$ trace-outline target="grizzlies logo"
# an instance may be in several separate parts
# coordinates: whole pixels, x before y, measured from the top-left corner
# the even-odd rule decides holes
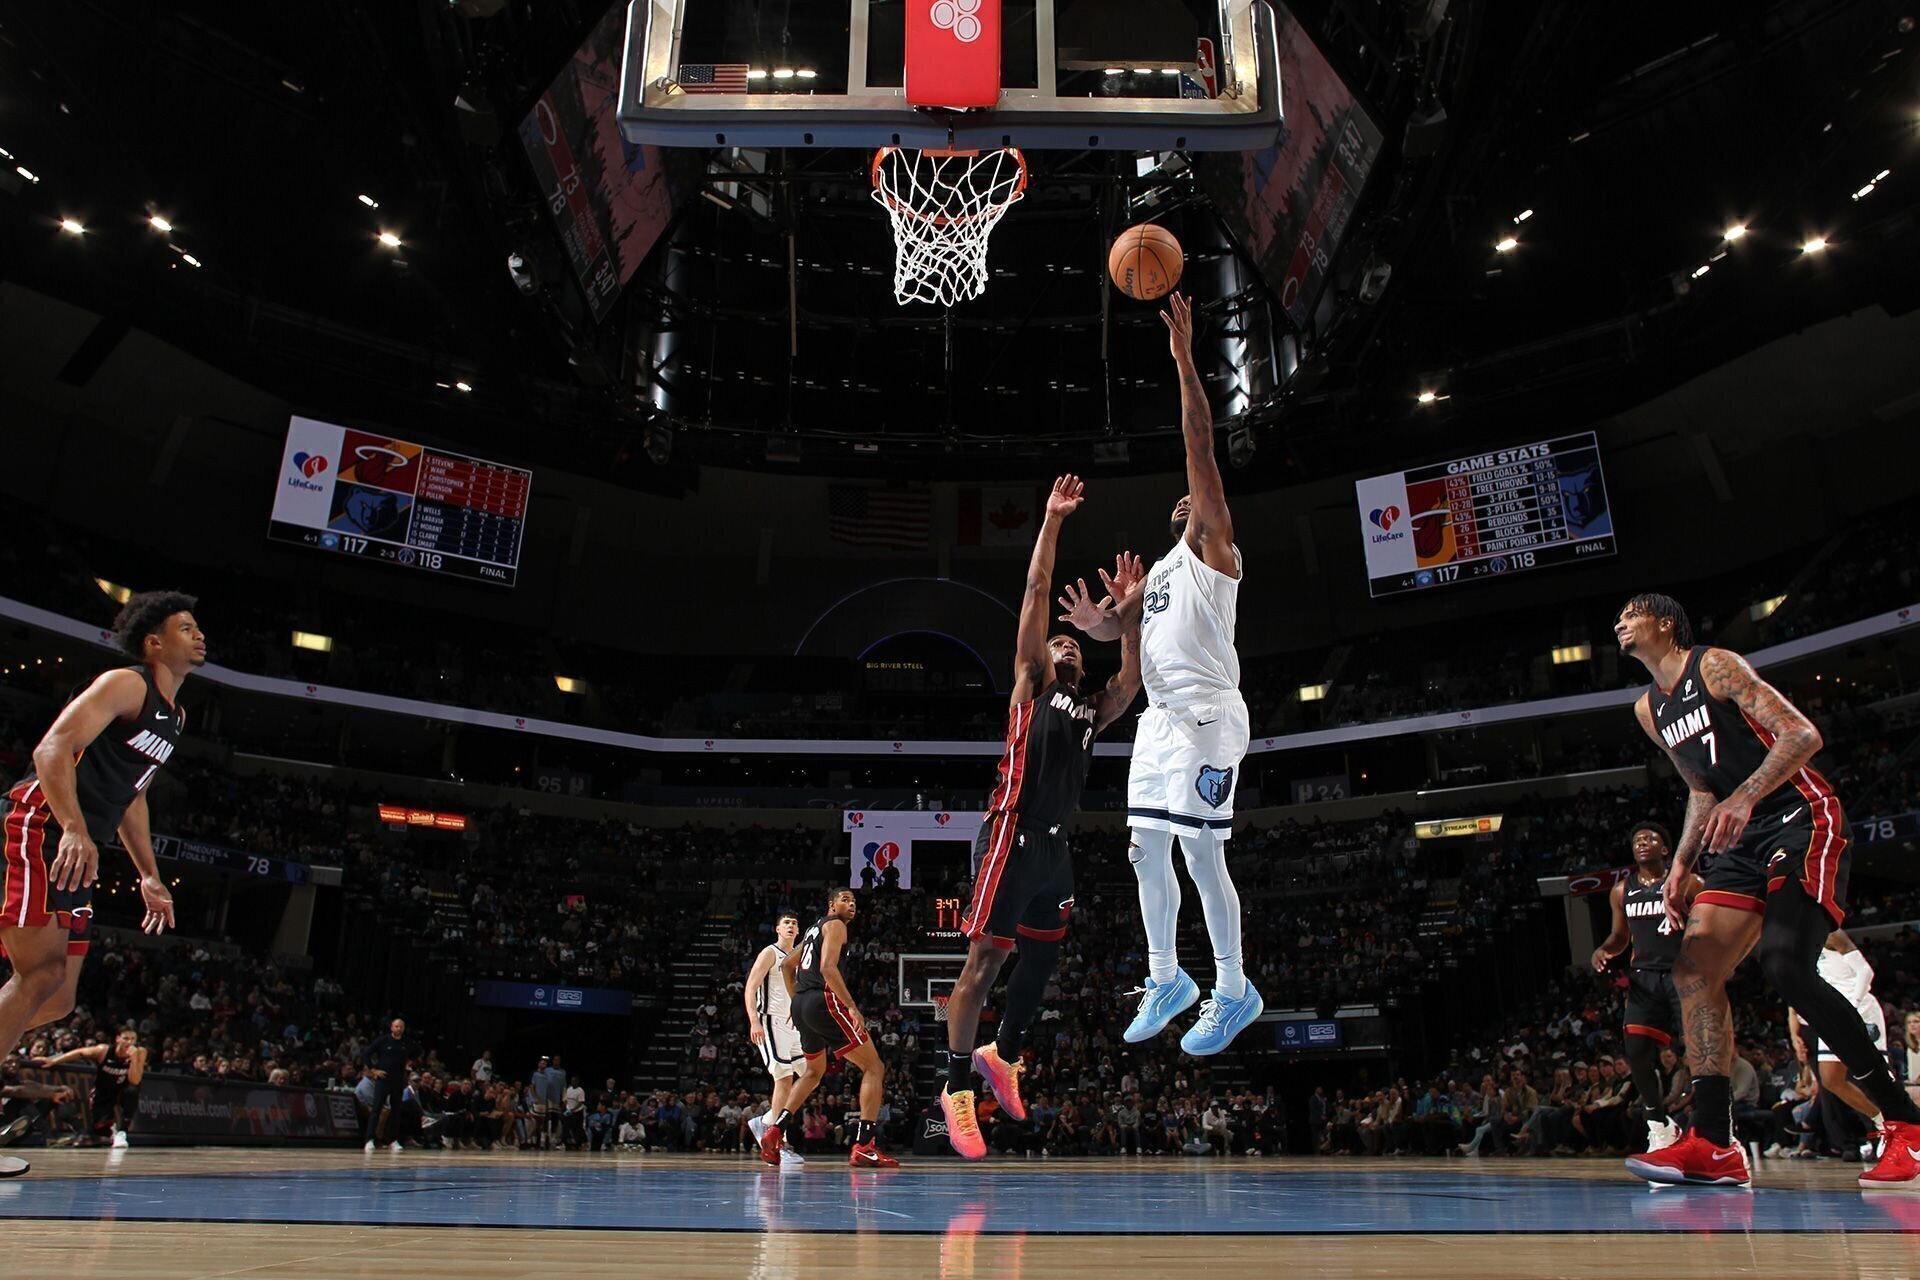
[[[1233,768],[1222,770],[1202,764],[1196,780],[1196,790],[1201,799],[1217,810],[1232,794]]]

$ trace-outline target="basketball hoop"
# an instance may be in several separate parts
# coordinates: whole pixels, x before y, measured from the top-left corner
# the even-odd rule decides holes
[[[932,995],[931,999],[934,1006],[934,1015],[933,1019],[935,1023],[945,1023],[948,1019],[948,1007],[949,995]]]
[[[986,257],[990,234],[1006,211],[1024,196],[1028,173],[1022,152],[1012,147],[987,152],[907,149],[888,146],[876,151],[871,167],[872,197],[889,211],[896,247],[895,294],[898,304],[919,301],[948,306],[961,299],[980,296],[987,284]]]

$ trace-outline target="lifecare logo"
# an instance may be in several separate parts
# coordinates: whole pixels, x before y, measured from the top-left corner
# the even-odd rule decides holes
[[[291,487],[296,487],[315,492],[320,492],[324,486],[313,482],[312,478],[326,471],[329,465],[328,460],[323,456],[311,454],[301,451],[293,454],[290,460],[298,475],[288,477],[287,484]]]
[[[1389,505],[1383,508],[1376,508],[1369,515],[1369,521],[1384,531],[1390,531],[1395,523],[1400,519],[1402,513],[1396,505]]]

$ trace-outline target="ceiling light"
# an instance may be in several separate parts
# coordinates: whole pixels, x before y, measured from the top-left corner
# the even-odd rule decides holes
[[[1890,169],[1883,169],[1874,176],[1873,181],[1877,183],[1883,181],[1890,176]]]
[[[1320,701],[1325,699],[1330,687],[1327,683],[1318,683],[1316,684],[1304,684],[1298,687],[1298,699],[1302,702]]]
[[[31,184],[39,184],[40,178],[24,166],[16,166],[16,173]]]
[[[84,233],[85,226],[76,220],[69,218],[63,218],[59,225],[61,230],[69,234],[78,236]]]
[[[1531,208],[1525,208],[1518,214],[1514,216],[1513,221],[1516,225],[1524,222],[1534,216],[1534,210]]]
[[[1851,200],[1858,201],[1873,193],[1876,189],[1876,183],[1870,182],[1851,194]]]
[[[1723,231],[1723,239],[1730,241],[1737,241],[1746,235],[1748,229],[1745,224],[1736,223],[1729,226]]]
[[[173,228],[172,224],[165,218],[158,214],[150,215],[149,222],[150,226],[154,229],[163,233],[170,232]]]
[[[809,80],[817,78],[817,73],[814,69],[808,68],[803,68],[796,71],[797,78]]]
[[[554,678],[556,686],[560,692],[570,694],[580,694],[586,692],[586,680],[556,674]]]
[[[1110,76],[1117,76],[1125,74],[1125,69],[1114,67],[1104,68],[1103,74]]]
[[[12,153],[3,147],[0,147],[0,159],[13,159],[14,157]]]
[[[1690,278],[1697,280],[1709,272],[1711,268],[1709,264],[1702,264],[1691,272]]]
[[[1511,251],[1517,247],[1518,242],[1515,237],[1509,236],[1497,242],[1495,246],[1496,250],[1503,253]]]
[[[1551,651],[1552,662],[1556,665],[1567,665],[1582,662],[1590,661],[1592,655],[1590,643],[1582,643],[1575,645],[1554,647]]]
[[[389,248],[398,249],[402,244],[401,239],[396,235],[388,231],[382,231],[377,235],[378,242]]]
[[[333,646],[333,638],[326,635],[295,630],[292,634],[291,642],[293,647],[306,650],[325,653],[330,652]]]
[[[458,380],[453,384],[455,389],[464,393],[471,392],[473,388],[471,384],[464,380]]]
[[[778,80],[785,80],[793,78],[794,72],[793,68],[781,67],[773,70],[773,77]]]
[[[1749,618],[1754,621],[1761,621],[1771,616],[1788,598],[1783,594],[1754,603],[1748,607]]]
[[[1804,242],[1801,247],[1802,254],[1814,254],[1823,251],[1827,246],[1827,242],[1824,237],[1816,236]]]
[[[1137,67],[1132,69],[1134,75],[1143,75],[1152,74],[1153,68],[1143,68]]]
[[[380,207],[379,202],[369,195],[363,193],[356,196],[357,200],[367,207],[375,209]]]
[[[1436,402],[1438,396],[1436,392],[1432,390],[1421,390],[1416,397],[1418,403],[1422,405],[1430,405]]]
[[[768,74],[767,70],[763,68],[755,68],[749,70],[746,77],[750,80],[764,80]]]
[[[132,592],[130,588],[102,578],[95,578],[96,584],[106,595],[117,603],[124,604],[130,600]]]
[[[182,260],[192,267],[199,268],[202,264],[200,260],[190,253],[182,253]]]
[[[1164,76],[1176,76],[1180,74],[1179,68],[1163,68],[1160,73]]]

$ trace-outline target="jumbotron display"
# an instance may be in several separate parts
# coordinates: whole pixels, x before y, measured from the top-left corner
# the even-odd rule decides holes
[[[532,472],[415,443],[294,416],[289,424],[268,536],[322,550],[509,586],[516,582]]]
[[[1589,557],[1615,554],[1615,538],[1596,436],[1586,432],[1488,452],[1355,482],[1371,595],[1377,597],[1537,569]]]

